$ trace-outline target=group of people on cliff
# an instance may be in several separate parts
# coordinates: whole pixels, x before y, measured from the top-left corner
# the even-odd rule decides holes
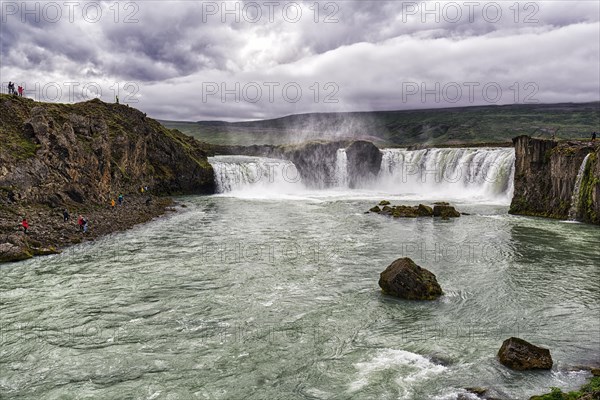
[[[23,96],[24,88],[21,86],[19,85],[16,90],[15,88],[15,84],[11,81],[9,81],[8,86],[8,94],[11,95]]]

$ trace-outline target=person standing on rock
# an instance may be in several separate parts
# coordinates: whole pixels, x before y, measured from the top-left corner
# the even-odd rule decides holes
[[[111,208],[114,210],[116,204],[114,199],[115,198],[111,199]]]
[[[79,215],[78,220],[78,224],[80,231],[84,232],[83,231],[84,223],[84,219],[82,215]]]
[[[88,229],[88,220],[85,218],[83,218],[83,229],[82,227],[83,233],[87,233]]]
[[[8,93],[9,95],[14,94],[14,84],[10,81],[9,80],[8,87]]]
[[[122,207],[124,198],[123,194],[119,194],[118,199],[118,203],[120,207],[121,205]]]
[[[596,136],[597,138],[597,134],[595,131],[592,133],[591,140],[592,138],[592,142],[595,142]]]
[[[24,230],[24,234],[26,234],[28,233],[29,225],[27,220],[26,217],[23,217],[21,223],[22,226]]]
[[[68,209],[65,208],[63,212],[63,218],[64,222],[68,222],[70,217],[68,210]]]
[[[23,88],[22,86],[18,86],[18,95],[22,97],[23,95]]]

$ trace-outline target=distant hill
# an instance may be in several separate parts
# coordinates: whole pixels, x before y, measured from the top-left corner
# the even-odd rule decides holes
[[[600,130],[600,102],[584,103],[536,104],[521,104],[497,106],[480,106],[419,110],[297,114],[274,119],[231,123],[220,121],[183,122],[179,121],[159,121],[168,128],[175,129],[208,143],[249,145],[254,144],[276,144],[295,143],[314,139],[335,140],[354,138],[369,140],[381,145],[445,145],[510,142],[511,138],[524,134],[549,138],[555,133],[557,138],[572,139],[589,137],[591,132]]]

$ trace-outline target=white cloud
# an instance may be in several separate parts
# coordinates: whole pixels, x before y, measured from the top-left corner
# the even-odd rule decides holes
[[[379,6],[346,0],[327,10],[321,2],[318,15],[310,8],[314,2],[302,3],[302,18],[293,23],[281,16],[281,8],[275,10],[273,22],[269,22],[263,7],[263,17],[258,23],[234,22],[235,15],[208,14],[207,2],[142,2],[134,16],[139,22],[126,25],[123,20],[132,10],[121,9],[118,18],[111,11],[112,2],[103,3],[105,18],[95,24],[78,17],[73,23],[62,20],[56,23],[21,21],[18,15],[3,16],[0,72],[2,81],[14,80],[26,85],[32,95],[44,96],[42,88],[50,82],[63,88],[62,101],[78,100],[82,96],[66,97],[71,82],[78,82],[80,90],[84,85],[97,84],[102,89],[103,99],[111,102],[118,87],[121,91],[121,99],[140,101],[134,105],[156,117],[168,119],[239,119],[273,117],[300,112],[418,108],[490,103],[481,90],[484,85],[498,83],[503,95],[497,104],[536,100],[546,102],[599,100],[600,30],[598,2],[539,1],[526,8],[522,2],[517,16],[511,2],[502,3],[502,18],[492,23],[477,9],[471,22],[463,5],[462,18],[457,22],[427,14],[423,23],[422,8],[408,16],[402,14],[413,2],[378,2]],[[430,2],[427,7],[442,10],[451,2]],[[422,102],[422,89],[434,89],[438,83],[438,96],[429,93]],[[129,88],[137,88],[136,96],[128,97],[122,88],[129,83]],[[450,102],[458,85],[464,91],[456,103]],[[469,82],[477,82],[472,103],[469,94]],[[292,102],[298,87],[303,91],[299,102]],[[322,23],[327,14],[337,23]],[[257,86],[263,92],[255,104]],[[215,85],[220,89],[218,93],[207,92]],[[405,96],[416,85],[419,92]],[[223,85],[230,93],[219,92]],[[325,102],[328,95],[335,103]],[[525,23],[526,18],[538,21]]]

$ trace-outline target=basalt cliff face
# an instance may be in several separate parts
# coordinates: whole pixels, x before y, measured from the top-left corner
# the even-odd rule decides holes
[[[123,105],[109,104],[96,100],[71,105],[40,103],[24,98],[2,95],[0,101],[0,204],[21,203],[41,203],[56,207],[63,204],[91,202],[100,203],[106,202],[120,192],[127,193],[135,192],[142,186],[149,186],[154,194],[175,194],[214,193],[213,171],[207,160],[201,143],[176,131],[169,130],[136,109]]]
[[[513,139],[516,157],[515,164],[514,194],[509,213],[517,214],[548,217],[560,219],[567,219],[572,209],[577,220],[600,225],[600,143],[568,141],[564,142],[532,138],[527,136],[520,136]],[[579,196],[572,197],[577,182],[579,186]],[[582,169],[582,164],[587,155],[586,165]],[[580,169],[582,174],[578,182],[577,179]]]

